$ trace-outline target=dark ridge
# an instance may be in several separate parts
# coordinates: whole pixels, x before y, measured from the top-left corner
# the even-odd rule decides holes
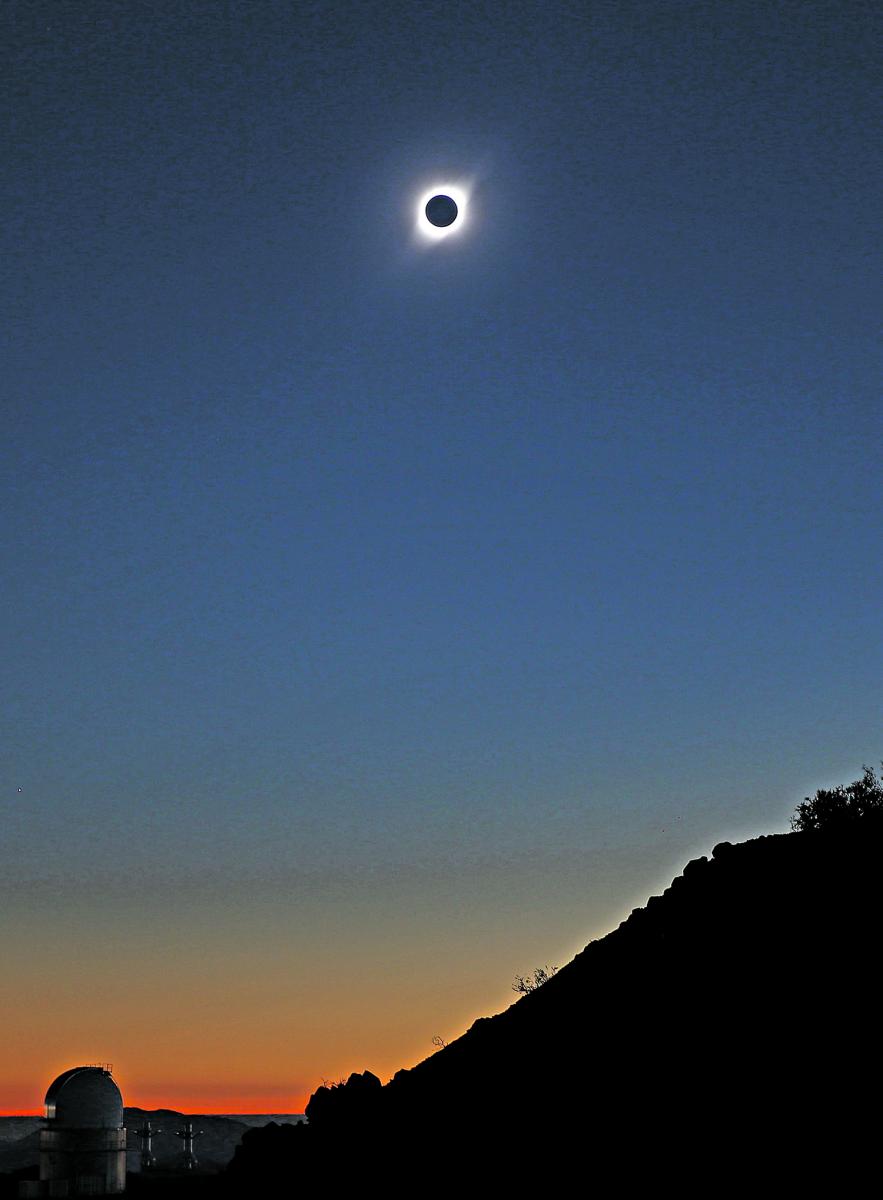
[[[792,833],[715,846],[711,858],[694,859],[661,895],[653,897],[611,933],[588,946],[548,982],[495,1017],[478,1020],[462,1037],[384,1086],[369,1071],[314,1094],[307,1108],[308,1124],[248,1131],[226,1174],[233,1195],[293,1178],[309,1186],[325,1186],[331,1177],[348,1188],[373,1175],[391,1195],[428,1195],[476,1186],[517,1191],[577,1171],[582,1185],[654,1195],[663,1179],[696,1194],[716,1195],[740,1182],[762,1192],[827,1178],[846,1195],[850,1171],[869,1165],[880,1117],[876,1089],[881,1061],[877,963],[881,924],[881,860],[883,821],[870,818],[854,826],[830,832]]]

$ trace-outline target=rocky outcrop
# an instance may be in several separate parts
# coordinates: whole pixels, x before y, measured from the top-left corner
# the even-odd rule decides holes
[[[310,1098],[305,1114],[311,1127],[320,1129],[329,1128],[362,1128],[376,1116],[379,1111],[380,1094],[382,1087],[380,1079],[369,1071],[351,1074],[345,1082],[320,1087]]]

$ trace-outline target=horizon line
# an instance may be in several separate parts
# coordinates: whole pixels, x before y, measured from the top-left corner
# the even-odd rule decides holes
[[[223,1109],[211,1108],[191,1108],[186,1110],[165,1106],[156,1106],[148,1107],[138,1104],[125,1104],[124,1108],[132,1109],[137,1108],[143,1111],[167,1111],[180,1113],[180,1115],[229,1116],[285,1115],[298,1116],[305,1116],[304,1111],[275,1109],[235,1110],[228,1107]],[[45,1119],[45,1113],[41,1111],[15,1111],[0,1109],[0,1118],[9,1117],[30,1117]]]

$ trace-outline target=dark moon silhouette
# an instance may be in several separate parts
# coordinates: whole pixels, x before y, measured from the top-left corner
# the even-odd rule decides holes
[[[449,196],[439,194],[431,198],[427,203],[425,209],[426,216],[430,223],[437,227],[447,227],[454,222],[458,214],[458,208],[456,202]]]

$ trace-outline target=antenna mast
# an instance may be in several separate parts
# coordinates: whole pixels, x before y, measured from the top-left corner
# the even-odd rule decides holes
[[[198,1166],[198,1161],[195,1155],[193,1147],[194,1140],[198,1137],[203,1135],[204,1131],[194,1131],[193,1120],[189,1119],[185,1121],[183,1129],[176,1131],[176,1135],[183,1140],[184,1160],[184,1169],[191,1170]]]

